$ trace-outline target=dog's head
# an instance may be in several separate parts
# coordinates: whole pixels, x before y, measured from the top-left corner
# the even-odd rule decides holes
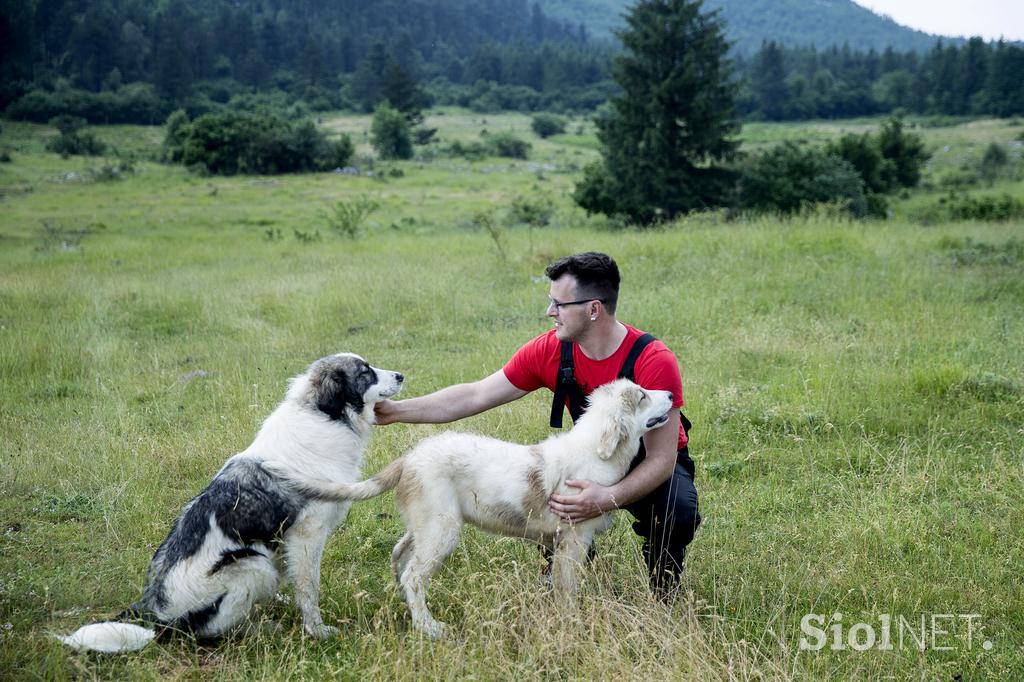
[[[601,386],[588,397],[588,409],[574,429],[586,423],[585,429],[597,429],[598,437],[597,455],[603,459],[608,459],[619,453],[628,454],[631,459],[637,450],[640,437],[648,431],[667,423],[672,405],[672,394],[667,391],[647,390],[626,379],[620,379]]]
[[[404,378],[399,372],[375,368],[358,355],[347,353],[340,353],[322,358],[312,363],[293,388],[299,390],[313,407],[334,420],[349,422],[351,418],[360,416],[368,421],[372,421],[372,407],[374,403],[397,394],[401,389]]]

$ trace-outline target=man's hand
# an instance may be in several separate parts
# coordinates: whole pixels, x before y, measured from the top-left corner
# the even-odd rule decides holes
[[[554,514],[571,523],[581,522],[598,516],[605,512],[615,510],[618,506],[610,488],[588,481],[568,480],[564,483],[568,486],[580,489],[580,493],[573,495],[566,495],[552,494],[549,499],[549,507]]]
[[[375,420],[375,424],[381,426],[391,424],[397,422],[397,401],[394,401],[385,399],[378,402],[374,405]]]

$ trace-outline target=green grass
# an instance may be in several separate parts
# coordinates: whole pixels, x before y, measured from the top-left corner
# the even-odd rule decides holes
[[[1010,679],[1024,669],[1020,528],[1024,522],[1024,256],[1022,223],[921,225],[908,219],[914,204],[939,194],[916,193],[896,205],[891,222],[854,223],[822,215],[726,222],[717,214],[695,216],[663,229],[615,231],[573,207],[568,195],[582,162],[593,157],[593,128],[541,141],[528,132],[529,118],[448,111],[427,118],[443,140],[474,140],[481,128],[516,131],[534,145],[530,161],[432,158],[387,165],[403,177],[307,176],[204,178],[144,160],[121,182],[94,182],[88,172],[112,160],[63,159],[41,151],[48,128],[5,122],[0,144],[14,159],[0,168],[0,650],[2,676],[20,679],[622,678],[917,679]],[[392,586],[386,559],[401,530],[390,496],[358,505],[327,546],[322,583],[324,614],[345,633],[330,643],[305,640],[292,605],[277,602],[264,608],[285,630],[208,647],[177,639],[125,657],[75,656],[48,635],[111,616],[137,598],[148,561],[178,511],[230,455],[244,447],[283,394],[286,380],[322,354],[348,349],[405,374],[410,397],[498,369],[522,342],[547,328],[543,268],[555,256],[584,248],[611,252],[624,270],[620,317],[665,339],[681,360],[704,523],[691,549],[683,595],[669,606],[649,598],[628,520],[619,517],[573,611],[559,611],[538,588],[539,554],[521,543],[469,531],[430,591],[437,616],[456,625],[458,640],[431,644],[415,635]],[[809,612],[878,626],[883,613],[912,622],[942,614],[979,614],[970,648],[962,621],[938,621],[949,633],[921,652],[909,641],[892,651],[799,651],[800,619]],[[523,443],[545,438],[549,396],[539,393],[458,425]],[[473,213],[491,209],[500,220],[510,199],[540,190],[556,200],[554,226],[532,231],[502,224],[503,260],[491,236],[471,227]],[[932,149],[942,142],[962,156],[1020,133],[1010,121],[919,129]],[[325,205],[365,194],[381,202],[357,240],[329,232]],[[373,471],[439,426],[397,425],[377,430],[365,470]],[[792,135],[830,136],[878,121],[749,127],[743,137],[751,146]],[[158,129],[121,126],[96,130],[111,145],[144,155],[160,143]],[[363,131],[368,117],[326,120],[334,130]],[[1005,192],[1024,195],[1020,181],[1004,180]],[[930,165],[926,180],[947,170]]]

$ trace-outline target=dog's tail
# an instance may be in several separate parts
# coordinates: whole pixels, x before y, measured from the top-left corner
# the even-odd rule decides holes
[[[290,486],[302,493],[315,498],[337,502],[342,501],[356,501],[370,499],[396,487],[400,481],[404,467],[404,457],[399,457],[374,476],[361,482],[351,484],[312,479],[293,480],[289,482]]]
[[[155,630],[130,623],[115,621],[107,621],[84,626],[72,634],[67,636],[56,635],[57,639],[79,652],[92,651],[103,653],[120,653],[140,650],[150,643],[157,635]]]

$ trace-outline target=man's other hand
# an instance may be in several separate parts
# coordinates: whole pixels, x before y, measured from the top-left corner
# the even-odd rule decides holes
[[[610,488],[601,485],[590,481],[568,480],[564,483],[568,486],[580,489],[580,493],[573,495],[552,494],[549,499],[549,507],[554,514],[567,521],[574,523],[594,518],[607,511],[614,510],[618,506]]]

